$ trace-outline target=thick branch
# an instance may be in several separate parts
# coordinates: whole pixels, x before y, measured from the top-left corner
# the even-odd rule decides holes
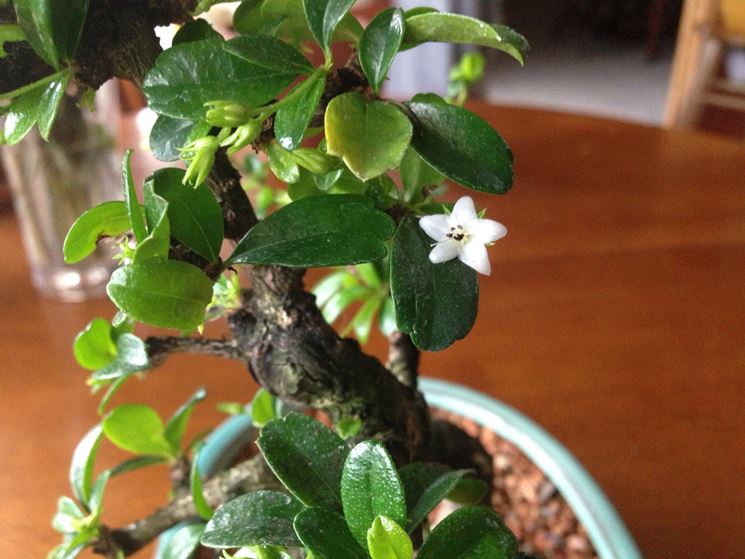
[[[152,368],[161,365],[170,354],[183,352],[203,354],[232,359],[241,359],[245,355],[238,348],[235,340],[177,337],[150,337],[145,339]]]

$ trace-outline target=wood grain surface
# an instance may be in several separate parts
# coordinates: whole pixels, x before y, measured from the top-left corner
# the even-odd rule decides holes
[[[516,156],[516,182],[513,192],[503,197],[474,196],[490,217],[505,223],[510,233],[491,249],[493,275],[481,280],[481,305],[476,327],[469,338],[440,353],[423,357],[423,373],[467,384],[502,399],[537,420],[567,446],[588,469],[620,511],[646,558],[745,557],[742,514],[745,502],[745,146],[713,137],[542,111],[475,106],[505,135]],[[96,398],[90,396],[70,351],[72,337],[94,316],[112,316],[109,303],[63,304],[40,300],[31,288],[15,222],[8,214],[0,218],[0,364],[0,446],[3,450],[0,555],[40,558],[58,541],[49,524],[57,496],[68,493],[66,468],[75,443],[96,421]],[[154,404],[166,415],[202,384],[208,388],[209,398],[196,413],[192,427],[195,432],[220,418],[213,405],[224,400],[248,400],[256,387],[242,366],[208,357],[177,356],[144,380],[131,382],[119,398]],[[142,515],[167,498],[164,468],[133,474],[131,485],[115,479],[106,500],[107,521],[115,525]],[[107,448],[102,455],[102,467],[123,456]],[[381,339],[371,343],[379,356],[385,350]],[[209,327],[206,335],[219,335],[220,328]],[[451,188],[454,199],[464,191]]]

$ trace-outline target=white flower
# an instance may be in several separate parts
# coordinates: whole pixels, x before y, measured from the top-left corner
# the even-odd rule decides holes
[[[476,212],[473,201],[470,197],[464,196],[457,201],[450,215],[444,214],[425,216],[419,219],[419,224],[428,236],[437,241],[429,255],[430,261],[435,264],[445,262],[457,257],[460,261],[484,275],[490,275],[491,268],[486,248],[487,245],[505,236],[507,231],[501,223],[488,219],[480,219]]]

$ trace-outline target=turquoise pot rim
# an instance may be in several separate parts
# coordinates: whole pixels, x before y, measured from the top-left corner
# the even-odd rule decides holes
[[[512,443],[542,470],[566,500],[586,529],[600,559],[642,559],[640,552],[622,520],[611,503],[592,477],[563,445],[536,423],[515,409],[485,394],[459,384],[423,376],[420,380],[420,387],[429,405],[469,418]],[[257,434],[249,413],[228,418],[210,435],[199,457],[199,468],[206,478],[226,468],[234,461],[246,441]],[[159,545],[163,546],[172,534],[167,532],[160,539]]]

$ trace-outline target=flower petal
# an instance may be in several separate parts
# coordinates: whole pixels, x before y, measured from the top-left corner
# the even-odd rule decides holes
[[[477,242],[481,244],[488,244],[500,239],[506,235],[507,231],[504,225],[496,221],[488,219],[477,219],[477,220],[470,222],[467,227],[468,234],[471,235],[473,242]]]
[[[472,198],[468,196],[463,196],[454,205],[450,218],[453,224],[459,224],[464,226],[470,222],[478,218]]]
[[[461,246],[459,257],[459,260],[476,271],[487,276],[491,274],[491,268],[486,248],[484,245],[477,242],[472,241]]]
[[[451,260],[459,255],[461,244],[452,240],[446,240],[448,241],[438,243],[434,246],[429,255],[429,259],[432,263],[437,264]]]
[[[449,230],[450,225],[449,223],[450,217],[443,214],[438,214],[436,215],[430,215],[421,217],[419,221],[419,225],[429,237],[438,242],[444,241],[447,239],[446,234]]]

